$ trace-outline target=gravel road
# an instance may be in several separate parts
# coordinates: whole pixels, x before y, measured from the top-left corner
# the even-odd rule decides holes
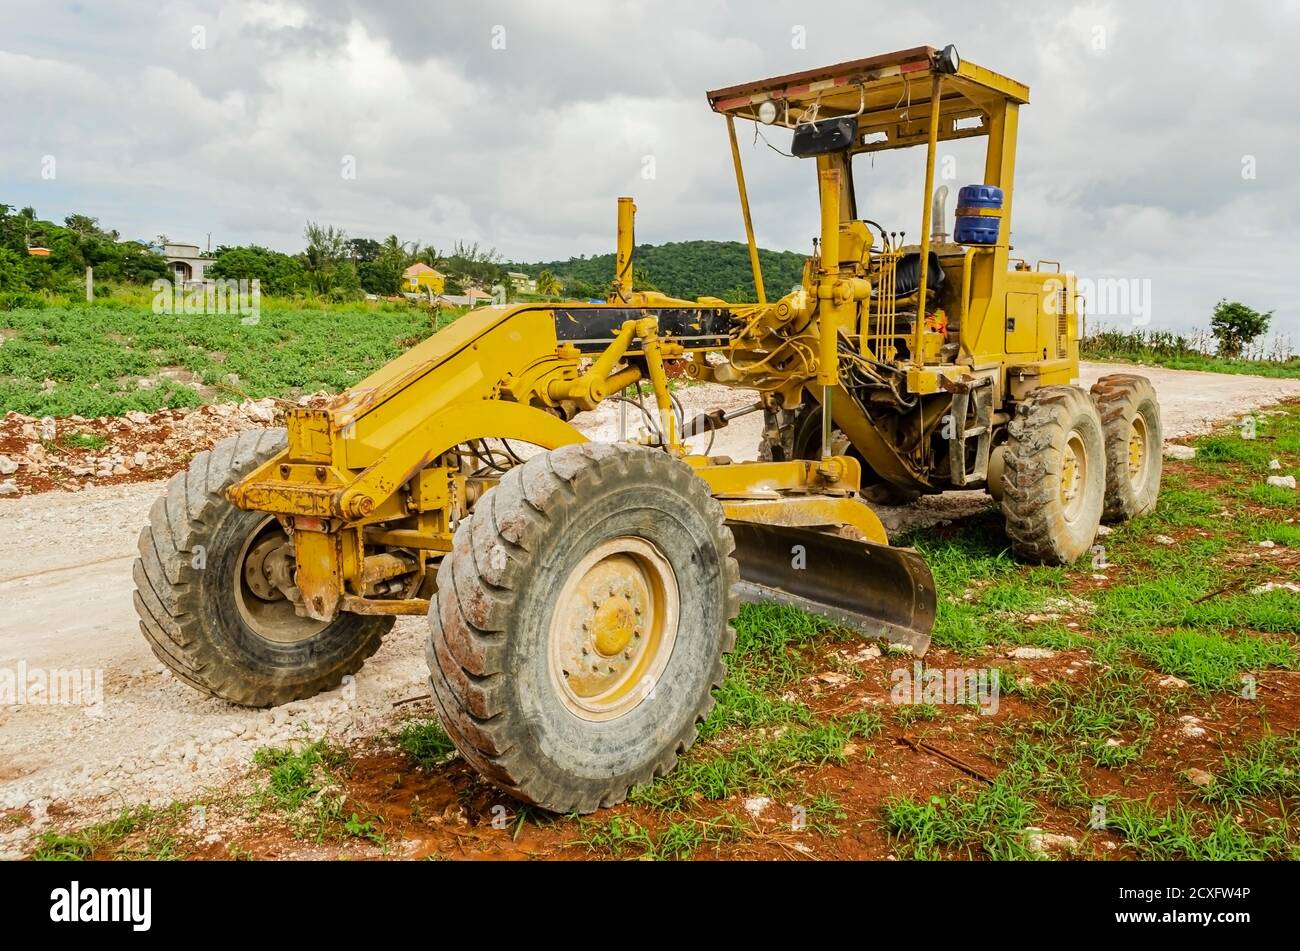
[[[162,806],[219,782],[247,763],[255,749],[306,733],[347,738],[374,734],[428,708],[393,704],[424,694],[426,673],[421,647],[425,624],[419,619],[404,618],[354,681],[335,691],[270,711],[251,711],[204,697],[177,682],[155,661],[139,632],[131,601],[131,560],[138,531],[163,482],[124,485],[92,486],[77,492],[54,491],[0,501],[0,685],[27,685],[25,702],[0,706],[0,809],[26,809],[32,821],[22,828],[0,828],[0,856],[19,854],[23,841],[50,821],[47,810],[94,819],[140,801]],[[1193,434],[1277,400],[1300,395],[1300,381],[1145,368],[1160,394],[1166,439]],[[990,504],[984,493],[952,493],[923,500],[911,509],[881,511],[890,528],[954,517]],[[742,417],[718,435],[712,453],[753,459],[762,416]],[[695,387],[681,391],[688,415],[718,404],[737,409],[753,401],[749,394]],[[581,422],[592,438],[615,438],[621,409],[608,404]],[[83,703],[52,703],[36,686],[59,683],[83,687]],[[1134,368],[1085,363],[1081,382],[1086,386],[1108,372],[1132,372]],[[627,415],[634,433],[637,413],[633,408]]]

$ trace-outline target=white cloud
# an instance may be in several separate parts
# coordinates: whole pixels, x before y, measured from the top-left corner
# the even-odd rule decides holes
[[[574,2],[470,5],[418,2],[170,0],[162,5],[129,2],[0,4],[0,167],[9,204],[32,204],[45,217],[84,211],[133,236],[159,234],[296,249],[307,218],[338,224],[359,235],[397,234],[444,247],[461,238],[491,244],[514,259],[543,259],[610,249],[615,196],[636,196],[641,241],[741,237],[724,124],[705,105],[704,89],[908,46],[955,42],[965,57],[1030,84],[1033,102],[1022,113],[1013,239],[1026,258],[1058,258],[1079,273],[1151,279],[1157,325],[1204,325],[1215,300],[1228,295],[1277,312],[1281,327],[1300,330],[1293,250],[1300,241],[1300,180],[1290,172],[1300,139],[1286,80],[1300,31],[1300,6],[1244,2],[1217,8],[1165,3],[914,4],[874,3]],[[805,251],[816,229],[815,180],[810,163],[778,157],[739,127],[760,242]],[[857,186],[863,214],[916,236],[920,217],[919,153],[865,162]],[[958,185],[979,179],[982,159],[975,143],[957,143]],[[58,159],[58,179],[40,179],[40,160],[49,153]],[[356,157],[356,179],[339,174],[344,155]],[[1252,156],[1258,176],[1242,178],[1244,156]],[[790,44],[796,26],[808,37],[806,50]]]

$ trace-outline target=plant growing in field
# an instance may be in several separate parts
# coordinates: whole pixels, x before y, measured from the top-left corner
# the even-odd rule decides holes
[[[1210,328],[1219,342],[1219,356],[1234,358],[1241,356],[1243,347],[1267,331],[1273,312],[1259,312],[1239,302],[1230,302],[1224,299],[1215,306]]]

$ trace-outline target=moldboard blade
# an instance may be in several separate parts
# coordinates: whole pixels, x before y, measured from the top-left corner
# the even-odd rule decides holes
[[[914,551],[859,541],[808,529],[738,521],[728,521],[735,540],[741,580],[737,590],[742,599],[750,602],[777,601],[826,617],[870,636],[909,646],[917,656],[926,653],[936,614],[936,591],[933,578],[923,559]]]

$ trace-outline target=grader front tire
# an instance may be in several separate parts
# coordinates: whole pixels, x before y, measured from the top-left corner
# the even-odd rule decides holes
[[[1106,487],[1103,520],[1110,522],[1119,522],[1145,515],[1155,510],[1161,481],[1163,443],[1160,408],[1154,387],[1147,378],[1128,374],[1117,374],[1103,377],[1092,387],[1091,394],[1101,418],[1105,440],[1106,458]]]
[[[531,459],[507,473],[457,528],[452,551],[440,564],[426,650],[433,693],[443,724],[463,756],[486,778],[520,799],[560,813],[585,813],[622,801],[630,788],[667,772],[697,737],[697,725],[714,705],[711,692],[725,676],[724,656],[735,642],[730,620],[737,612],[735,547],[720,506],[689,468],[662,452],[636,447],[588,443],[564,447]]]
[[[1035,391],[1017,407],[1003,456],[1004,463],[1002,507],[1013,552],[1023,560],[1047,564],[1069,564],[1083,555],[1094,542],[1103,507],[1105,491],[1105,451],[1101,419],[1087,392],[1075,386],[1046,386]]]
[[[253,560],[286,541],[274,517],[235,508],[224,496],[225,489],[284,448],[287,436],[284,429],[249,430],[196,455],[189,469],[174,476],[150,512],[149,524],[141,531],[133,571],[136,588],[133,599],[143,633],[156,657],[181,681],[210,696],[251,707],[266,707],[306,698],[339,685],[344,676],[356,672],[379,645],[394,619],[343,614],[328,624],[297,617],[292,606],[255,568]]]

